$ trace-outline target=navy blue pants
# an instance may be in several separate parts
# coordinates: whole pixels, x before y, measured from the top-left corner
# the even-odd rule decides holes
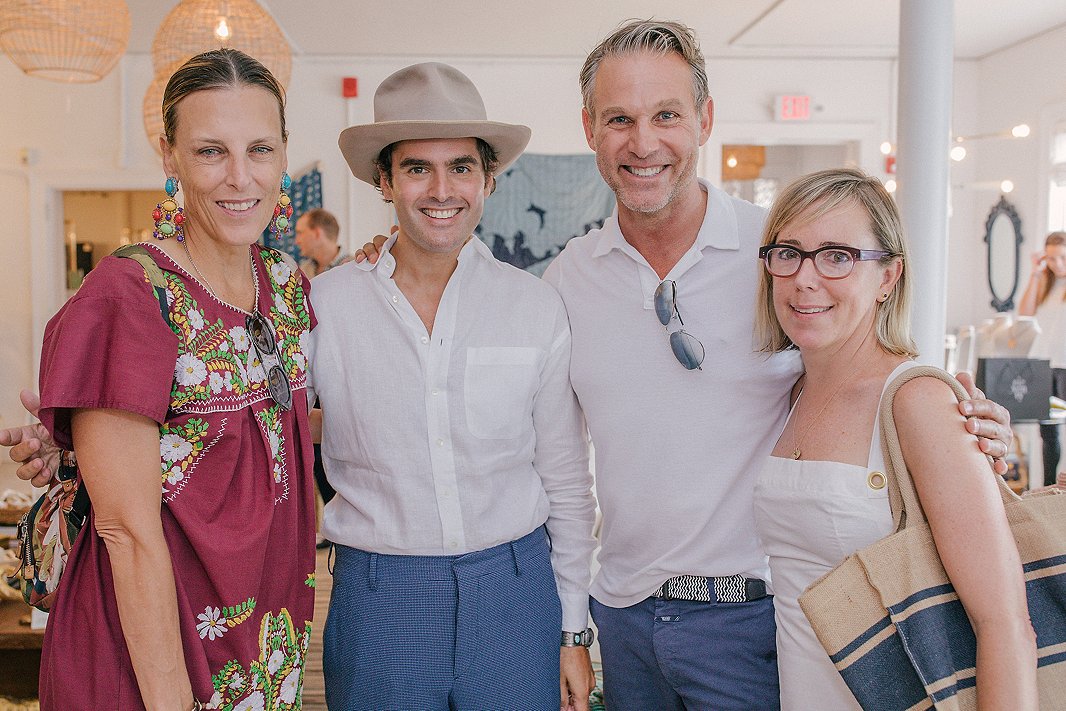
[[[324,677],[328,708],[339,711],[486,711],[554,711],[559,708],[559,645],[561,608],[551,564],[547,534],[542,527],[514,542],[459,556],[403,556],[374,554],[337,544],[333,591],[324,632]]]
[[[597,627],[604,674],[605,707],[611,711],[772,711],[780,708],[774,616],[772,596],[746,603],[692,602],[649,598],[627,608],[610,608],[591,598],[591,612]]]

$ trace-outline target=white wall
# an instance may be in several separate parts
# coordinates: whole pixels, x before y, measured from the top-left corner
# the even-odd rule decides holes
[[[1018,140],[982,140],[971,143],[967,159],[953,168],[953,181],[979,187],[953,190],[953,215],[951,226],[948,327],[971,323],[993,315],[986,279],[985,245],[982,241],[986,216],[999,197],[997,189],[983,186],[1006,178],[1013,181],[1016,189],[1006,198],[1017,207],[1025,239],[1021,256],[1020,293],[1030,270],[1029,252],[1041,249],[1046,232],[1046,186],[1042,179],[1042,165],[1049,155],[1042,124],[1048,108],[1066,103],[1066,73],[1060,68],[1066,41],[1066,27],[1060,27],[1026,42],[972,63],[972,77],[964,76],[964,85],[956,82],[955,124],[957,134],[970,135],[997,132],[1025,122],[1033,129],[1030,138]]]

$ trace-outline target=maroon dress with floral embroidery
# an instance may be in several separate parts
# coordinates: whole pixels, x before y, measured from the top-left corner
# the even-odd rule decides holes
[[[277,335],[281,363],[293,389],[292,409],[282,411],[267,392],[265,371],[249,341],[244,313],[219,301],[154,245],[147,246],[166,277],[171,327],[162,317],[159,304],[140,264],[132,259],[105,257],[46,327],[41,367],[41,420],[61,445],[70,447],[70,415],[75,408],[110,408],[141,414],[159,423],[163,529],[174,568],[182,642],[194,695],[215,709],[299,709],[314,600],[314,519],[311,442],[307,423],[305,338],[315,322],[307,297],[309,282],[276,252],[257,246],[250,248],[258,287],[258,307]],[[72,550],[45,633],[39,698],[43,710],[143,709],[118,614],[108,553],[91,517]]]

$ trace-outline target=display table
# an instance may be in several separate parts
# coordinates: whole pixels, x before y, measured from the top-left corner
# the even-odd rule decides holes
[[[22,601],[0,601],[0,667],[3,671],[0,675],[0,695],[16,698],[35,698],[38,690],[39,671],[44,630],[35,630],[30,628],[29,624],[23,624],[22,620],[28,620],[31,608]]]

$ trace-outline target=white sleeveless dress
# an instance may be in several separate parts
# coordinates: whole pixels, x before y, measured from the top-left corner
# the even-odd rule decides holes
[[[867,468],[844,463],[769,457],[757,479],[754,498],[756,529],[769,559],[773,587],[782,711],[828,711],[861,709],[818,641],[798,603],[798,598],[812,582],[839,564],[846,556],[890,534],[892,522],[884,476],[869,476],[874,472],[885,472],[879,432],[879,418],[875,418]],[[898,366],[886,380],[886,385],[916,362],[906,362]]]

